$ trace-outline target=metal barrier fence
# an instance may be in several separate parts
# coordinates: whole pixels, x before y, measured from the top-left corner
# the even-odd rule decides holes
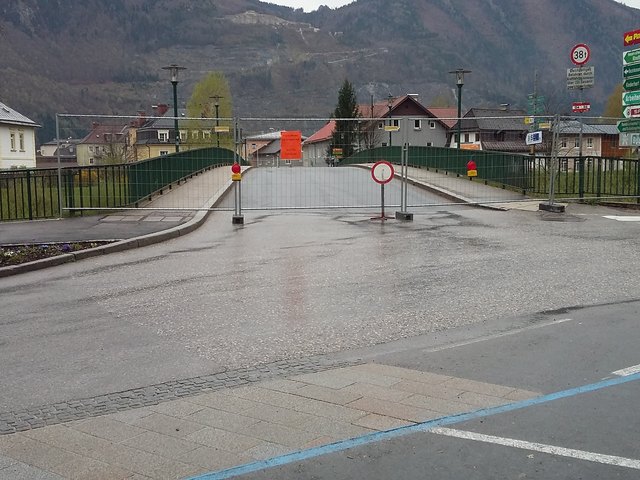
[[[620,147],[610,125],[588,126],[572,118],[535,118],[540,125],[547,124],[552,129],[543,131],[544,142],[523,152],[525,125],[530,118],[507,113],[497,117],[462,119],[463,133],[461,148],[447,146],[454,140],[456,131],[449,126],[458,119],[406,115],[398,119],[369,117],[353,119],[305,118],[179,118],[179,135],[176,143],[175,117],[157,116],[148,118],[142,114],[134,117],[58,115],[58,137],[67,139],[56,143],[54,152],[47,155],[51,168],[24,169],[0,171],[0,220],[56,217],[79,211],[125,208],[155,208],[145,200],[198,173],[238,160],[254,169],[243,176],[242,204],[249,209],[369,207],[379,202],[379,187],[360,166],[384,159],[396,164],[398,173],[458,194],[472,201],[483,202],[545,198],[550,194],[552,178],[556,195],[569,199],[599,198],[640,199],[640,170],[637,159],[629,158],[633,150]],[[285,158],[281,141],[281,131],[301,131],[303,141],[299,158]],[[206,181],[184,185],[186,189],[201,189],[200,195],[206,196],[228,183],[230,175],[225,172],[208,177]],[[409,205],[432,205],[451,201],[411,186]],[[390,184],[387,191],[390,205],[402,203],[401,193]],[[60,156],[66,150],[75,150],[74,166],[66,167]],[[467,178],[467,164],[472,159],[477,165],[477,177]],[[192,203],[165,203],[165,208],[199,208]],[[214,208],[232,209],[231,199],[223,198]],[[498,151],[501,145],[512,149],[515,145],[521,152]],[[469,120],[477,123],[478,131],[474,133],[468,124]],[[555,147],[551,139],[554,128],[558,138]],[[494,125],[495,131],[484,131],[487,125]]]
[[[223,148],[212,147],[170,154],[133,163],[98,166],[70,167],[39,169],[26,169],[0,171],[0,220],[8,220],[50,218],[60,217],[70,212],[92,210],[127,208],[139,207],[143,201],[147,200],[154,194],[159,193],[177,183],[217,166],[230,165],[235,160],[233,151]]]

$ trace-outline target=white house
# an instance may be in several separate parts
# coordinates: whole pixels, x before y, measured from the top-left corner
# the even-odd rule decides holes
[[[0,169],[21,168],[36,168],[36,152],[35,129],[40,126],[33,121],[4,104],[0,101]]]

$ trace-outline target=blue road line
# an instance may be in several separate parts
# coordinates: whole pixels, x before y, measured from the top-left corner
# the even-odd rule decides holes
[[[331,453],[339,452],[356,447],[419,432],[425,432],[437,427],[455,424],[475,419],[526,408],[551,402],[557,400],[574,396],[634,381],[640,380],[640,373],[627,376],[608,379],[593,383],[521,401],[495,407],[484,408],[470,412],[443,417],[412,425],[369,434],[321,446],[295,452],[272,458],[193,477],[189,480],[222,480],[265,469],[302,461]]]

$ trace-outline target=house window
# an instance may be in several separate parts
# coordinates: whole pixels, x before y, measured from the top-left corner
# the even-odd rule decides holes
[[[561,141],[561,147],[563,148],[567,148],[567,140],[568,139],[564,138]]]
[[[180,131],[179,136],[181,141],[185,141],[187,138],[187,132],[183,131]]]
[[[395,127],[399,127],[399,121],[398,119],[394,119],[392,122],[393,126]]]
[[[10,134],[10,145],[11,151],[16,151],[16,141],[15,134],[16,133],[12,132]]]
[[[465,133],[464,136],[464,143],[469,143],[470,141],[470,137],[469,133]]]
[[[24,134],[25,133],[21,132],[19,134],[19,148],[21,152],[24,152],[25,150],[25,143]]]
[[[94,164],[94,158],[92,157],[89,158],[89,163],[92,164]]]
[[[384,128],[384,124],[383,122],[379,122],[378,125],[378,129],[382,130]]]
[[[435,129],[436,125],[436,122],[434,121],[429,121],[429,128],[431,129]]]
[[[167,142],[169,138],[169,132],[165,130],[161,131],[158,131],[158,140],[161,142]]]
[[[432,142],[428,142],[427,141],[426,146],[429,147],[433,146]]]
[[[575,148],[579,148],[580,144],[580,141],[578,137],[577,136],[574,140],[574,146]]]
[[[93,146],[89,146],[88,148],[89,152],[94,152],[94,148]]]
[[[160,153],[160,156],[168,155],[169,152],[165,150],[160,150],[159,155]]]
[[[414,130],[421,130],[421,120],[419,119],[415,119],[414,122]]]
[[[589,137],[591,138],[587,138],[587,148],[593,148],[594,146],[593,138]]]

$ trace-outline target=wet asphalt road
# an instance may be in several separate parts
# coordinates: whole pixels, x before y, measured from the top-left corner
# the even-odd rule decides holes
[[[614,372],[636,365],[640,360],[637,347],[640,337],[637,326],[640,313],[640,301],[635,301],[510,319],[516,330],[503,330],[505,322],[488,322],[495,332],[484,336],[469,333],[466,339],[435,347],[413,340],[403,345],[388,346],[388,354],[365,348],[360,354],[373,356],[376,362],[540,391],[543,396],[539,403],[524,401],[519,409],[478,414],[475,418],[427,428],[420,432],[400,432],[391,439],[373,438],[366,445],[358,446],[348,441],[325,452],[308,452],[309,458],[247,474],[227,477],[248,480],[276,478],[285,480],[336,479],[366,478],[371,480],[428,478],[433,479],[465,478],[470,479],[637,479],[640,468],[640,445],[637,434],[640,424],[637,408],[640,383],[637,379],[625,383]],[[602,380],[613,382],[605,387]]]
[[[204,226],[189,235],[165,243],[0,280],[3,307],[0,316],[1,411],[105,393],[209,373],[222,367],[233,368],[277,360],[342,351],[432,332],[553,309],[633,299],[638,297],[638,224],[602,219],[610,210],[575,206],[562,222],[547,214],[514,211],[504,212],[449,206],[415,210],[414,223],[370,221],[378,212],[375,208],[352,210],[277,212],[246,212],[244,226],[232,226],[229,212],[214,212]]]

